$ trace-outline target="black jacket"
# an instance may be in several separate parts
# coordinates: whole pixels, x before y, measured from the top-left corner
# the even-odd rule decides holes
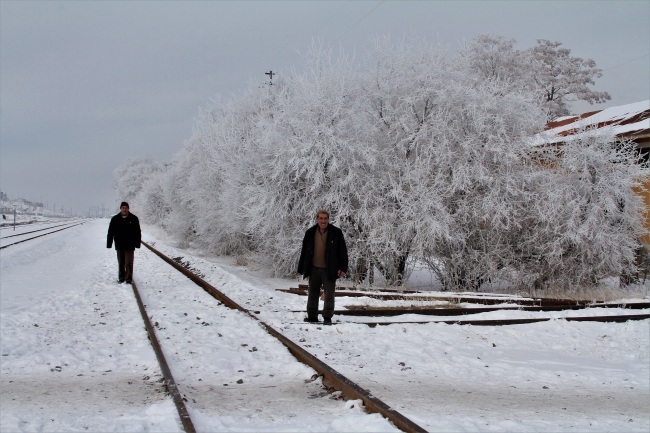
[[[130,213],[124,219],[120,213],[112,217],[109,226],[107,237],[107,248],[111,248],[114,239],[115,243],[115,249],[130,250],[141,247],[141,231],[138,218],[134,214]]]
[[[327,276],[332,279],[338,278],[338,269],[347,273],[348,267],[348,258],[347,249],[342,231],[329,223],[327,231],[328,232],[326,249],[325,253],[326,269]],[[307,230],[303,240],[301,253],[298,266],[298,273],[302,274],[305,278],[309,276],[311,271],[314,252],[315,233],[318,228],[317,224]]]

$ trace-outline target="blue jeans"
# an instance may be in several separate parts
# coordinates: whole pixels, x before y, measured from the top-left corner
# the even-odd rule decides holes
[[[325,268],[312,267],[309,278],[309,286],[307,306],[307,314],[309,319],[316,320],[318,316],[318,308],[321,285],[324,289],[325,298],[322,315],[324,319],[332,319],[335,303],[335,286],[336,280],[327,277]]]

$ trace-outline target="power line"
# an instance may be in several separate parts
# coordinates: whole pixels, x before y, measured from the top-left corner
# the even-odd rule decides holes
[[[318,29],[314,31],[314,34],[316,34],[333,18],[344,8],[351,2],[348,1],[323,23]]]
[[[646,57],[650,55],[650,53],[641,56],[634,59],[620,64],[609,68],[602,71],[604,72],[627,64],[635,61],[644,57]]]
[[[385,0],[383,0],[373,8],[369,11],[361,18],[350,27],[337,37],[328,44],[328,46],[340,38],[344,35],[350,30],[364,19],[385,2]],[[344,8],[351,2],[348,1],[323,23],[314,33],[316,33],[319,31],[333,18]]]
[[[344,8],[351,2],[349,1],[348,1],[324,22],[319,26],[317,30],[316,30],[311,34],[313,35],[317,34],[322,28]],[[274,74],[272,75],[276,75],[278,74]]]
[[[372,9],[368,12],[360,19],[336,38],[329,43],[330,44],[334,42],[340,38],[364,19],[371,13],[375,10],[382,4],[383,4],[385,0],[383,1],[382,1],[378,4]]]

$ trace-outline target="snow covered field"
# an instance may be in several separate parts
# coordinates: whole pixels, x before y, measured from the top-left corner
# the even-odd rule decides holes
[[[170,257],[182,256],[214,286],[245,307],[261,312],[259,317],[429,431],[648,431],[650,427],[650,324],[648,320],[623,323],[568,322],[560,320],[516,326],[480,327],[438,324],[417,325],[403,324],[370,328],[345,315],[332,327],[302,324],[303,313],[291,313],[305,308],[306,298],[274,291],[294,286],[298,282],[267,277],[263,271],[234,265],[232,259],[202,257],[198,251],[178,250],[155,230],[145,230],[144,238]],[[116,284],[115,252],[105,248],[106,220],[98,220],[0,251],[1,431],[180,431],[176,409],[162,387],[160,373],[130,286]],[[198,431],[395,431],[394,427],[378,415],[363,414],[357,402],[345,402],[325,393],[318,380],[308,383],[314,371],[295,360],[284,347],[243,314],[227,309],[144,247],[136,252],[134,278]],[[633,311],[595,309],[555,313],[503,311],[470,316],[478,318],[551,317],[629,313]],[[371,302],[367,298],[337,299],[337,305]],[[428,320],[415,314],[391,320]]]

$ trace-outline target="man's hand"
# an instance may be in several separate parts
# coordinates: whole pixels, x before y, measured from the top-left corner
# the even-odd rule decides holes
[[[338,270],[338,277],[340,278],[344,278],[346,274],[346,273],[341,270]]]

